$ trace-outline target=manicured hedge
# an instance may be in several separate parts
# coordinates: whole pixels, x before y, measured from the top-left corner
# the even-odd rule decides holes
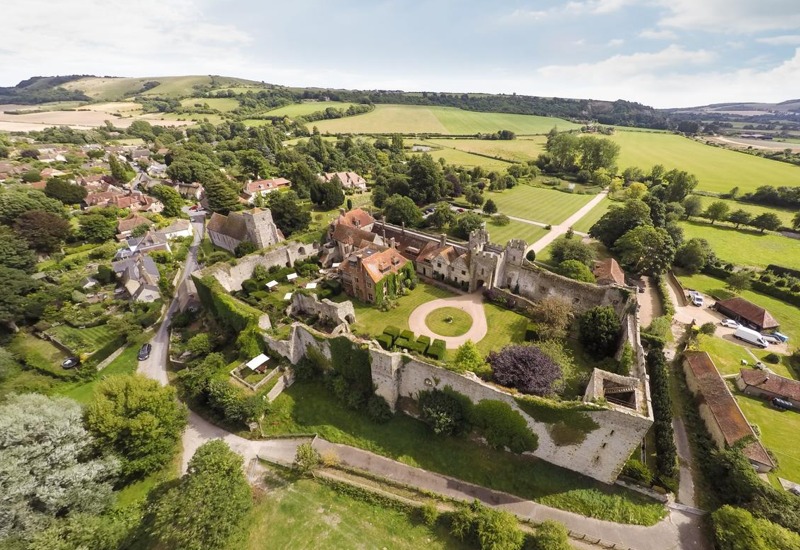
[[[395,346],[399,348],[407,349],[411,349],[411,344],[413,343],[404,337],[402,336],[395,341]]]
[[[384,329],[383,333],[389,335],[392,339],[393,343],[400,335],[400,329],[394,326],[388,326]]]
[[[392,338],[390,335],[384,333],[375,338],[380,345],[383,349],[388,350],[392,347],[393,343]]]
[[[426,335],[422,335],[418,337],[417,342],[418,345],[422,346],[422,350],[419,352],[424,354],[427,350],[431,343],[431,338]]]
[[[416,340],[416,336],[414,332],[409,330],[403,330],[400,334],[401,337],[407,339],[405,340],[414,341]]]
[[[446,352],[446,346],[444,341],[440,339],[435,339],[428,348],[427,353],[428,356],[441,361],[444,357]]]

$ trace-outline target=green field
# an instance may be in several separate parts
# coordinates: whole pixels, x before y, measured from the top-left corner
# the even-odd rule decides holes
[[[726,203],[729,207],[729,213],[733,212],[740,209],[752,214],[754,217],[760,214],[767,212],[775,213],[787,227],[791,226],[792,219],[795,213],[790,210],[764,206],[732,200],[701,196],[702,205],[704,210],[710,203],[720,201]],[[726,225],[726,222],[715,222],[718,224]]]
[[[467,313],[455,307],[442,307],[431,312],[425,319],[425,324],[430,330],[439,335],[452,337],[463,335],[469,330],[472,325],[472,317]]]
[[[294,104],[289,105],[268,111],[265,114],[272,116],[287,116],[291,118],[306,115],[317,112],[323,111],[328,108],[332,108],[344,110],[355,104],[348,102],[330,101],[328,102],[310,102]]]
[[[528,139],[500,140],[454,139],[434,139],[418,142],[423,145],[434,145],[439,147],[450,148],[470,153],[476,153],[514,162],[524,162],[536,159],[544,150],[544,137]]]
[[[248,530],[245,540],[232,540],[228,550],[303,549],[390,548],[394,549],[465,550],[470,547],[452,537],[444,527],[430,528],[411,518],[404,512],[376,504],[370,504],[339,492],[319,482],[309,479],[297,479],[268,474],[269,488],[250,512],[245,523]]]
[[[225,112],[233,111],[239,107],[239,102],[233,98],[204,98],[189,98],[181,100],[181,106],[185,108],[193,108],[199,104],[200,106],[207,104],[210,108]]]
[[[49,329],[48,333],[54,336],[57,340],[71,349],[80,353],[92,353],[100,348],[115,337],[108,325],[104,324],[93,327],[78,329],[66,324],[63,324]]]
[[[246,119],[241,121],[245,126],[250,127],[254,127],[267,126],[272,125],[272,120],[252,119]]]
[[[195,92],[195,86],[207,86],[212,84],[212,78],[207,75],[196,75],[192,76],[174,76],[160,77],[124,78],[89,77],[66,83],[61,86],[71,90],[80,90],[92,98],[112,100],[131,96],[140,92],[144,83],[152,81],[158,81],[159,85],[143,93],[143,95],[178,97],[188,96]],[[215,77],[214,81],[218,87],[258,84],[256,82],[243,79],[228,77]]]
[[[698,189],[718,193],[727,193],[734,187],[738,187],[741,193],[750,192],[762,185],[787,186],[800,186],[800,167],[712,146],[673,134],[641,132],[617,131],[611,138],[621,146],[618,164],[620,171],[630,166],[637,166],[648,172],[653,165],[662,164],[667,170],[675,168],[695,174],[699,181]]]
[[[504,226],[498,226],[489,221],[486,225],[491,241],[497,244],[504,245],[511,239],[524,239],[529,245],[532,244],[544,236],[548,231],[542,227],[522,222],[511,220],[509,224]]]
[[[797,346],[800,341],[800,309],[772,297],[752,291],[745,291],[738,294],[742,297],[768,310],[773,317],[780,323],[780,331],[790,337],[790,346]],[[679,280],[685,288],[698,290],[709,295],[715,290],[725,288],[725,282],[721,280],[705,275],[679,276]]]
[[[485,170],[503,172],[510,166],[510,162],[485,157],[468,153],[464,151],[453,149],[441,148],[443,149],[434,149],[428,152],[435,160],[444,159],[448,164],[470,168],[477,166],[482,166]],[[423,154],[421,153],[413,153],[409,152],[408,155]]]
[[[547,224],[557,224],[562,222],[591,200],[594,196],[568,193],[554,190],[523,185],[519,185],[511,189],[500,192],[488,192],[484,195],[486,199],[492,199],[497,204],[499,212],[511,216]]]
[[[511,114],[475,112],[449,107],[437,107],[402,105],[376,105],[375,110],[369,113],[346,118],[320,121],[308,124],[309,128],[315,126],[323,133],[430,133],[463,135],[479,133],[493,133],[503,129],[512,131],[520,135],[529,134],[544,134],[555,126],[565,130],[580,126],[558,118]]]
[[[800,431],[800,414],[792,411],[781,412],[770,406],[768,402],[761,399],[747,396],[736,392],[736,399],[749,423],[757,425],[761,433],[761,441],[777,457],[779,466],[772,474],[799,483],[800,483],[800,448],[797,444],[796,436]]]
[[[614,203],[613,201],[606,197],[575,224],[573,225],[573,229],[576,231],[588,233],[589,229],[605,214]]]
[[[715,336],[699,335],[698,340],[699,349],[708,353],[712,358],[719,372],[724,375],[738,374],[742,367],[741,361],[746,360],[751,366],[754,362],[752,355],[742,346],[730,340]]]
[[[706,222],[681,222],[680,226],[684,229],[685,239],[698,238],[705,238],[709,243],[719,259],[739,265],[765,267],[770,264],[775,264],[800,270],[800,240],[788,238],[777,234],[761,233],[750,230],[735,230],[731,226],[711,225]]]
[[[363,414],[344,408],[321,383],[296,382],[276,399],[262,425],[265,432],[271,434],[317,433],[328,441],[355,446],[399,461],[405,464],[448,475],[473,483],[508,492],[552,506],[585,515],[618,522],[651,525],[664,516],[664,507],[632,492],[606,485],[532,457],[495,450],[467,439],[434,435],[427,425],[406,415],[397,415],[385,424],[374,424]]]

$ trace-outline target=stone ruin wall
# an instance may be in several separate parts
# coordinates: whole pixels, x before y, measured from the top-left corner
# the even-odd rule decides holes
[[[305,313],[309,315],[314,315],[331,321],[336,325],[344,325],[348,326],[355,322],[355,313],[353,305],[351,301],[336,303],[326,298],[321,300],[315,294],[309,295],[296,292],[292,295],[290,310],[291,315],[298,313]]]
[[[416,398],[419,392],[449,386],[475,403],[487,399],[504,401],[523,416],[532,432],[537,434],[539,441],[538,448],[531,454],[546,461],[606,483],[614,482],[626,461],[640,443],[652,423],[652,414],[646,416],[618,408],[603,408],[586,412],[600,427],[587,434],[583,442],[571,445],[556,445],[548,430],[548,424],[535,420],[520,409],[510,392],[483,382],[475,377],[462,375],[398,353],[389,352],[372,343],[370,347],[372,377],[378,395],[383,396],[394,410],[400,398]],[[314,346],[327,357],[331,357],[329,342],[326,337],[299,323],[294,323],[289,341],[279,341],[269,336],[264,337],[273,352],[279,353],[295,364],[304,357],[307,346]],[[351,337],[354,342],[360,341]]]
[[[240,290],[243,281],[251,277],[256,266],[261,265],[268,269],[275,266],[286,267],[293,265],[295,261],[315,256],[319,253],[319,246],[315,244],[306,244],[295,242],[287,242],[278,247],[270,250],[257,252],[243,257],[236,260],[236,265],[231,265],[226,262],[221,262],[202,271],[202,275],[210,275],[217,279],[228,293]]]

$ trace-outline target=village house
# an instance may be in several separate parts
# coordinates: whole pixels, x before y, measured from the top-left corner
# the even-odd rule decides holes
[[[394,297],[408,275],[413,274],[413,267],[410,261],[403,257],[395,248],[386,248],[371,244],[350,254],[340,265],[339,270],[342,276],[343,289],[347,294],[365,302],[380,305],[385,297]]]
[[[367,191],[367,184],[365,179],[361,176],[354,172],[335,172],[333,173],[324,173],[319,176],[320,181],[328,183],[336,177],[338,177],[343,189],[348,189],[360,191]]]
[[[97,207],[104,207],[115,206],[119,208],[127,208],[134,212],[143,212],[158,213],[162,212],[164,207],[162,203],[156,199],[137,191],[108,190],[109,191],[90,193],[83,199],[83,205],[85,209],[89,209]]]
[[[755,396],[770,400],[776,398],[790,402],[796,408],[800,411],[800,381],[782,377],[771,372],[757,369],[741,369],[739,374],[736,379],[736,385],[738,389],[747,395]]]
[[[778,328],[779,324],[769,312],[763,308],[749,301],[739,297],[736,297],[716,302],[715,307],[720,313],[729,317],[734,320],[760,331]]]
[[[343,225],[358,228],[367,231],[371,231],[375,221],[374,217],[366,211],[360,208],[356,208],[349,211],[348,212],[341,208],[339,217],[333,222],[336,225]]]
[[[207,234],[214,245],[229,251],[233,253],[239,244],[246,241],[255,244],[257,248],[264,248],[284,240],[284,236],[274,223],[270,209],[255,208],[250,211],[238,212],[232,212],[227,216],[217,213],[213,214],[206,227]]]
[[[167,166],[168,165],[154,161],[147,167],[147,172],[149,176],[156,177],[162,177],[166,174]]]
[[[625,273],[614,258],[607,258],[607,259],[595,262],[593,273],[596,279],[596,283],[599,285],[616,285],[625,286]]]
[[[171,252],[171,249],[165,236],[152,230],[150,230],[141,237],[128,237],[126,242],[127,246],[119,250],[115,257],[116,260],[130,258],[138,254],[145,254],[150,252],[161,251]]]
[[[143,253],[138,253],[131,257],[112,263],[112,269],[123,287],[131,299],[138,302],[152,302],[161,298],[158,284],[160,277],[158,268],[153,259]]]
[[[167,240],[186,237],[191,237],[193,234],[193,229],[190,220],[180,219],[175,221],[167,227],[157,231],[158,234],[166,238]]]
[[[134,229],[139,226],[144,225],[148,227],[152,226],[152,222],[148,219],[133,212],[123,219],[118,221],[117,228],[117,239],[121,241],[129,237]]]
[[[265,196],[270,193],[281,189],[288,188],[291,184],[290,180],[283,178],[274,178],[270,179],[263,179],[246,183],[243,189],[242,194],[243,199],[249,204],[253,204],[258,196]]]
[[[684,353],[683,366],[689,390],[698,398],[700,415],[716,445],[722,449],[731,447],[746,437],[754,440],[743,447],[742,451],[757,471],[768,472],[775,468],[775,465],[756,435],[718,371],[710,356],[704,352],[688,351]]]

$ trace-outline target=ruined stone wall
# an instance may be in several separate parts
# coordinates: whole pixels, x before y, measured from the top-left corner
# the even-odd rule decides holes
[[[262,265],[268,269],[274,266],[286,267],[293,265],[295,261],[315,256],[319,253],[319,246],[315,244],[308,244],[293,242],[287,242],[275,248],[251,254],[236,260],[236,265],[231,265],[226,262],[221,262],[202,271],[203,275],[211,275],[219,281],[226,291],[231,292],[241,290],[242,282],[251,277],[254,268],[258,265]]]
[[[315,315],[331,321],[337,325],[348,325],[355,322],[355,311],[352,302],[348,301],[337,303],[333,302],[326,298],[320,301],[316,295],[307,295],[297,292],[292,295],[290,310],[290,314],[304,313],[310,315]]]
[[[475,403],[488,399],[504,401],[525,418],[531,431],[538,435],[539,446],[532,454],[549,462],[611,484],[616,478],[625,462],[639,444],[652,423],[652,415],[643,415],[617,408],[598,408],[585,413],[598,424],[597,428],[587,433],[583,442],[569,445],[558,445],[550,433],[554,426],[536,420],[523,411],[517,404],[511,392],[486,383],[471,375],[461,375],[398,353],[388,352],[373,344],[370,349],[372,376],[378,394],[385,398],[393,410],[400,398],[416,399],[419,392],[449,386]],[[324,335],[315,332],[301,324],[295,323],[288,345],[283,346],[281,353],[294,364],[303,357],[307,346],[314,346],[330,358],[330,346]],[[267,341],[273,350],[279,351],[268,336]]]

